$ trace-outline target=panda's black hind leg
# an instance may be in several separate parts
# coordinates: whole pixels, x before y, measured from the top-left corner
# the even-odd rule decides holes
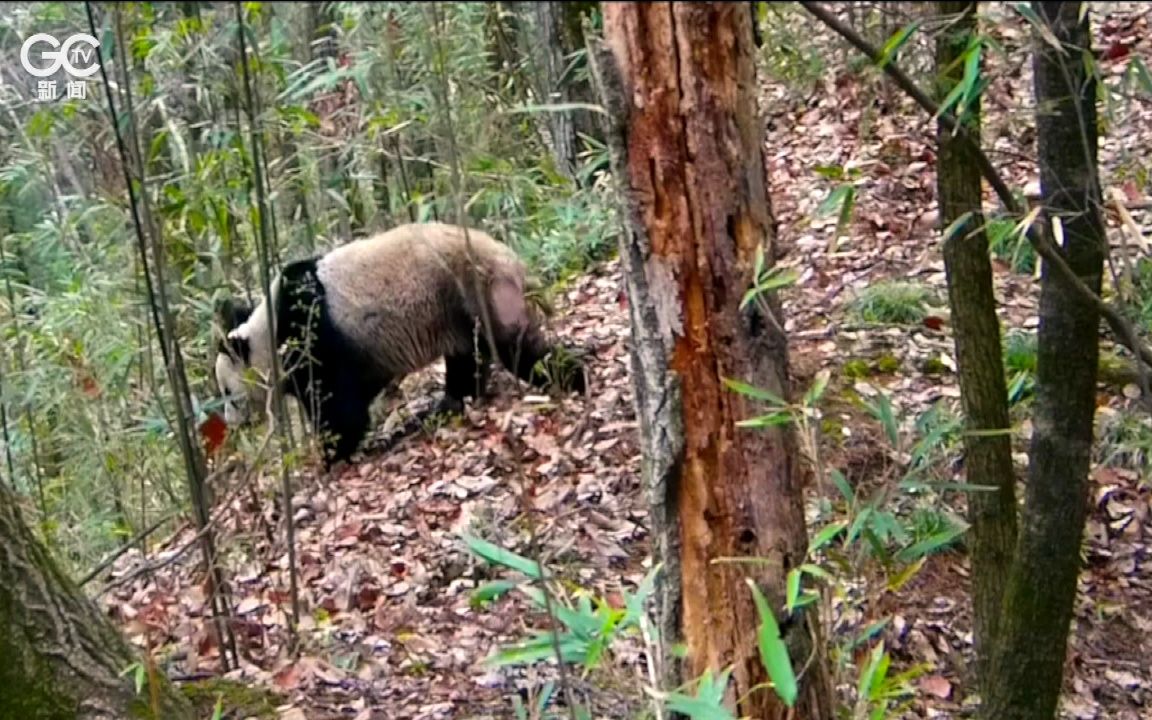
[[[438,416],[445,417],[455,416],[463,412],[465,399],[485,394],[489,370],[487,361],[478,362],[471,353],[445,356],[445,384],[443,396],[438,401],[423,409],[415,411],[402,420],[377,442],[373,444],[373,452],[387,451],[401,440],[424,429],[427,423]]]

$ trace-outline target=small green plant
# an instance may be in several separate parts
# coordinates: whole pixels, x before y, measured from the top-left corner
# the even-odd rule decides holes
[[[1035,388],[1037,364],[1037,338],[1035,334],[1016,331],[1011,331],[1005,335],[1003,354],[1008,383],[1009,404],[1015,404],[1030,396]]]
[[[1142,482],[1152,481],[1152,423],[1146,415],[1123,412],[1107,412],[1101,414],[1097,431],[1098,441],[1095,448],[1095,460],[1100,466],[1130,469],[1140,474]]]
[[[997,258],[1007,263],[1013,272],[1021,274],[1032,274],[1036,267],[1036,254],[1033,247],[1021,230],[1019,223],[1004,219],[994,219],[987,222],[986,231],[988,236],[990,252]]]
[[[1152,330],[1152,259],[1145,257],[1139,257],[1135,262],[1132,275],[1132,281],[1135,310],[1135,321],[1146,330]]]
[[[929,304],[934,302],[935,298],[931,290],[925,286],[916,283],[892,281],[875,284],[862,290],[849,306],[851,311],[861,322],[891,325],[914,325],[922,322],[928,311]]]
[[[901,512],[899,501],[951,490],[979,491],[984,488],[953,483],[938,476],[942,458],[959,442],[962,425],[960,419],[936,406],[916,419],[909,438],[887,395],[881,394],[873,401],[862,401],[872,416],[878,421],[891,448],[891,457],[904,458],[896,483],[886,484],[862,499],[837,468],[826,472],[844,502],[845,512],[832,514],[816,529],[803,562],[789,571],[786,580],[785,609],[789,612],[823,602],[825,612],[830,612],[829,590],[876,566],[886,578],[883,585],[894,592],[918,572],[929,556],[955,545],[967,530],[967,524],[947,511],[919,504],[909,513]],[[737,381],[725,380],[730,390],[769,404],[764,413],[740,422],[740,426],[754,428],[794,423],[816,466],[817,477],[824,476],[818,440],[819,405],[827,386],[828,374],[821,372],[798,403],[789,403],[770,392]],[[908,682],[926,669],[919,665],[893,677],[888,674],[891,659],[882,642],[874,645],[868,663],[859,669],[854,717],[882,718],[893,711],[893,704],[914,694]],[[762,648],[762,654],[777,692],[789,703],[791,668],[778,657],[784,649]],[[842,663],[850,663],[857,646],[874,641],[886,622],[882,621],[842,638],[834,653]],[[769,608],[757,600],[763,627],[772,628]],[[732,558],[728,561],[757,561],[753,558]]]
[[[651,571],[634,594],[624,593],[624,608],[619,608],[582,590],[568,595],[560,586],[549,587],[551,602],[543,590],[530,584],[542,581],[543,573],[535,561],[480,538],[467,536],[464,541],[471,552],[485,561],[522,574],[528,581],[502,579],[487,583],[476,590],[470,600],[475,605],[485,605],[512,591],[517,591],[528,597],[541,611],[551,611],[564,628],[557,639],[548,631],[535,631],[529,640],[500,649],[490,661],[497,665],[523,665],[553,658],[558,643],[563,661],[578,664],[589,670],[599,665],[608,649],[617,636],[638,630],[645,613],[645,604],[653,589],[658,566]]]

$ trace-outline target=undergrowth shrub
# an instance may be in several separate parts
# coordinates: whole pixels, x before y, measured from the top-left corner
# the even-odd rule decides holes
[[[874,620],[874,604],[883,594],[899,592],[933,556],[956,546],[968,526],[943,502],[946,494],[969,490],[953,481],[949,461],[957,451],[962,423],[956,415],[939,404],[915,419],[901,418],[885,394],[863,404],[880,429],[891,464],[867,487],[852,487],[838,468],[826,469],[833,493],[818,500],[807,557],[789,572],[784,607],[771,607],[751,584],[761,622],[745,632],[756,634],[771,685],[758,691],[776,692],[787,705],[796,702],[796,669],[802,658],[790,658],[779,631],[776,616],[805,608],[817,613],[828,637],[834,687],[849,688],[837,701],[844,717],[895,718],[905,709],[917,693],[911,681],[931,668],[919,665],[897,670],[883,636],[891,617]],[[626,692],[627,710],[616,700],[619,718],[644,718],[673,711],[698,719],[733,719],[723,702],[731,668],[704,675],[684,688],[651,687],[656,678],[643,669],[652,667],[657,644],[649,600],[658,565],[633,592],[624,592],[622,603],[612,604],[592,590],[548,572],[551,604],[541,585],[544,577],[537,562],[489,541],[465,535],[465,545],[476,558],[513,573],[485,583],[473,592],[473,607],[493,610],[512,593],[522,594],[538,612],[554,621],[557,635],[546,629],[532,630],[527,638],[499,648],[488,660],[495,666],[530,666],[555,659],[558,645],[563,661],[610,698],[619,698],[620,688],[603,689],[604,677],[638,677],[645,687],[629,687]],[[763,390],[730,380],[729,388],[768,405],[766,413],[740,422],[749,431],[790,421],[820,469],[819,405],[829,378],[823,373],[798,403],[788,403]],[[535,697],[558,698],[557,680],[549,679]],[[563,718],[561,709],[536,706],[534,718]],[[517,718],[530,717],[519,696],[511,698]],[[590,717],[594,698],[577,708],[577,717]],[[625,665],[639,651],[639,670]],[[720,558],[714,562],[738,562],[748,559]],[[615,657],[616,647],[628,650]]]
[[[1098,414],[1097,431],[1097,443],[1094,449],[1094,462],[1102,466],[1127,469],[1138,473],[1141,481],[1146,484],[1152,482],[1152,421],[1144,414],[1136,414],[1111,410],[1102,408]]]
[[[1038,357],[1038,342],[1036,334],[1012,329],[1005,335],[1003,345],[1004,364],[1007,375],[1009,402],[1014,405],[1031,396],[1035,388]]]
[[[1013,272],[1027,275],[1035,272],[1037,256],[1033,247],[1027,238],[1021,231],[1016,221],[1005,219],[994,219],[987,223],[986,230],[991,254],[1008,265]]]
[[[928,313],[929,305],[937,303],[937,298],[930,288],[922,284],[898,281],[886,281],[871,285],[861,291],[850,303],[850,310],[861,322],[896,325],[912,325],[920,323]]]

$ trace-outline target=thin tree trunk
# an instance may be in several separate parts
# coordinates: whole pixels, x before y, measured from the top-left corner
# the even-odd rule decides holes
[[[0,484],[0,659],[0,717],[24,720],[115,720],[154,717],[175,720],[195,717],[186,698],[177,692],[160,672],[152,672],[149,685],[139,696],[135,692],[132,673],[121,675],[136,660],[131,649],[109,620],[71,582],[23,521],[16,496]]]
[[[771,690],[759,685],[768,681],[754,639],[760,622],[745,578],[751,576],[781,614],[787,571],[804,560],[806,534],[793,430],[741,431],[735,424],[757,412],[743,397],[727,390],[723,381],[732,377],[787,396],[787,347],[777,304],[739,309],[760,248],[770,266],[774,257],[775,229],[767,192],[761,125],[756,105],[752,30],[747,6],[741,3],[612,3],[603,5],[607,51],[594,50],[594,68],[612,125],[608,134],[628,227],[620,243],[632,323],[632,365],[656,555],[665,568],[657,593],[665,682],[687,681],[734,666],[726,702],[742,716],[758,718],[831,718],[831,695],[820,648],[813,648],[814,616],[795,616],[784,632],[796,667],[803,667],[799,708],[789,712]],[[762,556],[766,564],[712,563],[731,556]],[[689,648],[686,660],[677,666],[668,648],[681,641]]]
[[[312,52],[311,59],[338,59],[338,38],[335,27],[336,9],[330,1],[314,0],[307,5],[309,30]],[[345,168],[340,157],[341,141],[330,133],[324,139],[325,147],[319,151],[320,185],[317,201],[319,214],[322,218],[333,205],[325,190],[337,191],[347,197],[348,186]],[[342,242],[350,241],[353,229],[352,220],[346,212],[338,211],[339,232]],[[325,103],[338,103],[334,93]],[[322,68],[318,73],[327,71]]]
[[[1007,573],[1012,560],[1016,535],[1015,477],[1012,458],[1007,394],[988,243],[982,211],[982,177],[970,145],[940,124],[937,131],[938,150],[937,179],[941,225],[953,228],[943,248],[952,316],[960,386],[967,428],[971,433],[1003,431],[999,434],[968,434],[965,438],[965,470],[968,483],[995,487],[995,491],[976,491],[968,493],[969,517],[971,523],[972,595],[978,683],[983,687],[989,674],[989,652],[996,637]],[[937,38],[936,66],[943,83],[938,95],[943,99],[963,76],[964,62],[959,61],[977,27],[977,3],[953,0],[936,6],[951,22]],[[979,137],[981,109],[978,100],[969,109],[968,123],[974,137]]]
[[[530,6],[533,15],[532,22],[520,24],[532,63],[531,75],[535,79],[537,102],[547,104],[590,102],[593,94],[590,83],[582,75],[583,63],[572,64],[570,57],[576,50],[585,47],[582,20],[596,5],[589,2],[562,2],[548,1],[520,4]],[[569,178],[576,179],[579,166],[580,133],[599,137],[590,112],[586,110],[567,110],[542,113],[539,118],[558,170]]]
[[[997,649],[983,716],[1002,720],[1054,718],[1062,684],[1066,648],[1080,568],[1080,549],[1088,502],[1088,474],[1093,437],[1100,315],[1044,263],[1039,315],[1037,388],[1025,509],[1016,555],[1007,584]],[[1053,48],[1044,38],[1036,37],[1034,62],[1040,180],[1046,215],[1044,228],[1057,216],[1063,225],[1064,243],[1058,249],[1076,274],[1096,293],[1100,291],[1106,245],[1097,168],[1096,86],[1081,57],[1090,45],[1088,11],[1080,19],[1080,3],[1036,3],[1032,7],[1063,46],[1063,51]]]

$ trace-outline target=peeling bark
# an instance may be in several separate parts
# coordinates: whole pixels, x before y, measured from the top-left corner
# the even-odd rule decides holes
[[[802,668],[800,708],[788,712],[770,689],[751,689],[767,680],[754,638],[760,622],[744,578],[753,577],[782,617],[786,572],[802,561],[807,542],[793,430],[740,430],[735,424],[760,410],[724,386],[724,378],[738,379],[787,397],[787,347],[776,299],[768,301],[768,318],[754,304],[741,311],[742,296],[751,285],[757,249],[763,249],[767,266],[773,262],[775,237],[762,150],[763,126],[758,115],[750,12],[743,3],[604,3],[606,49],[592,49],[593,68],[609,118],[607,135],[627,224],[620,247],[632,324],[632,366],[656,559],[665,565],[657,595],[666,682],[692,681],[705,671],[734,666],[727,702],[742,716],[761,718],[831,718],[831,693],[821,656],[812,661],[815,617],[797,616],[784,625],[795,666]],[[712,563],[721,557],[758,556],[766,564]],[[680,641],[689,649],[682,667],[666,650]]]
[[[0,486],[0,659],[0,718],[19,718],[23,720],[115,720],[156,717],[172,720],[195,717],[187,700],[173,689],[162,675],[156,675],[155,696],[159,712],[153,715],[149,689],[136,696],[131,675],[120,675],[135,659],[131,649],[112,624],[64,574],[24,523],[14,494]]]

